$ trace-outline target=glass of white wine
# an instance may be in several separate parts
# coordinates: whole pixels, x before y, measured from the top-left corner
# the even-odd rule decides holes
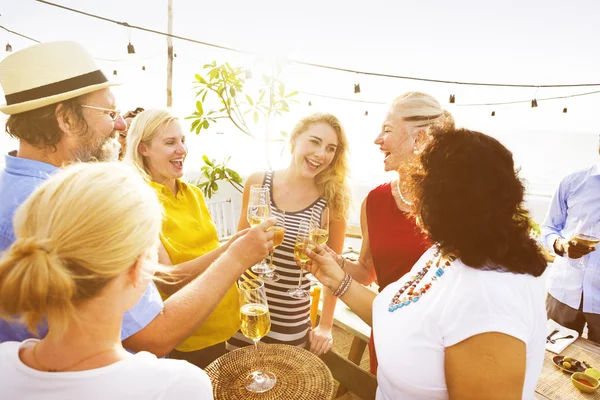
[[[294,254],[296,258],[300,260],[303,264],[310,260],[306,254],[306,249],[308,248],[314,251],[315,245],[310,241],[309,234],[311,227],[310,221],[305,220],[301,220],[299,226],[296,241],[294,248]],[[307,290],[302,289],[303,268],[300,266],[300,275],[297,287],[288,290],[287,293],[290,297],[298,299],[304,299],[310,296]]]
[[[320,220],[311,213],[311,227],[309,233],[309,237],[310,241],[320,245],[327,243],[329,236],[329,208],[325,207],[322,211]],[[318,283],[318,279],[309,273],[305,276],[314,283]]]
[[[277,379],[275,375],[265,369],[261,362],[258,343],[270,330],[271,326],[270,315],[263,281],[256,279],[246,280],[240,279],[238,282],[240,305],[241,331],[243,335],[250,339],[254,342],[257,364],[257,369],[249,374],[245,380],[245,386],[248,391],[258,393],[266,392],[274,387]]]
[[[572,239],[578,246],[585,247],[595,247],[600,241],[600,227],[598,223],[594,223],[587,221],[583,220],[578,222],[575,232],[575,234]],[[576,265],[581,268],[585,268],[586,261],[590,260],[589,259],[589,254],[576,260]]]
[[[284,239],[285,233],[285,211],[281,210],[276,210],[274,214],[276,215],[277,221],[276,225],[268,229],[274,232],[273,241],[273,246],[274,250],[270,254],[270,258],[269,267],[273,272],[261,274],[259,278],[269,282],[277,282],[280,278],[279,274],[275,271],[276,267],[273,263],[274,252],[277,247],[282,244]]]
[[[270,193],[268,187],[253,185],[251,188],[248,204],[247,213],[247,219],[251,227],[258,225],[271,217]],[[252,271],[257,274],[266,274],[273,273],[275,269],[271,268],[264,259],[258,264],[251,267]]]

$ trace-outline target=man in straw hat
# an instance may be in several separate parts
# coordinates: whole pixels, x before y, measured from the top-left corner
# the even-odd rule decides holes
[[[117,132],[126,129],[125,122],[115,107],[115,100],[110,88],[117,84],[108,81],[86,49],[76,42],[64,41],[38,44],[9,55],[0,64],[0,84],[5,94],[6,104],[0,106],[0,111],[9,115],[5,130],[20,142],[17,155],[6,155],[6,167],[0,171],[0,252],[4,251],[14,242],[13,217],[16,210],[35,189],[61,167],[72,162],[116,160],[119,146],[116,140]],[[203,274],[172,296],[164,305],[154,284],[150,283],[140,301],[124,315],[121,336],[125,347],[134,351],[146,350],[163,357],[202,324],[231,286],[247,268],[266,256],[272,242],[272,233],[265,232],[275,221],[267,221],[248,232],[237,244],[235,253],[222,255],[217,261],[204,257],[182,264],[176,272],[184,273],[188,276]],[[0,320],[0,342],[12,340],[21,341],[34,336],[22,324]],[[40,327],[41,334],[45,336],[46,328]]]

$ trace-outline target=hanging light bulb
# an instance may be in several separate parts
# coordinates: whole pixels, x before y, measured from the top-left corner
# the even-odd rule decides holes
[[[368,116],[368,111],[365,111],[364,115],[367,116]]]
[[[145,71],[146,69],[146,67],[144,66],[142,66],[142,71]]]
[[[496,116],[495,115],[495,111],[492,111],[491,114],[492,117]]]
[[[8,44],[7,42],[6,47],[6,52],[12,52],[12,47],[9,42]]]
[[[453,94],[451,94],[449,99],[449,103],[451,104],[455,104],[455,95]]]
[[[312,102],[310,100],[308,103],[308,106],[312,106]]]
[[[360,85],[359,83],[355,83],[354,86],[354,93],[356,94],[360,93]]]
[[[248,68],[248,69],[245,70],[245,77],[248,81],[248,79],[252,79],[253,75],[252,77],[252,70]]]
[[[175,52],[173,55],[174,58],[177,58],[177,54]]]
[[[113,72],[113,75],[116,76],[117,75],[117,71],[116,68]]]
[[[568,110],[567,111],[567,107],[563,108],[563,111],[562,112],[566,114]]]
[[[536,99],[533,99],[531,102],[531,107],[534,108],[538,107],[538,104]]]
[[[130,41],[127,47],[127,50],[128,54],[135,54],[135,50],[133,45],[132,45]]]

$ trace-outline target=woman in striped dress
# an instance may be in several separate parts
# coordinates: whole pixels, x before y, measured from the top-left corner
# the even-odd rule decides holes
[[[328,289],[324,289],[323,311],[319,326],[310,331],[310,298],[296,299],[289,296],[286,291],[298,286],[300,271],[294,259],[293,249],[301,220],[319,220],[325,207],[329,208],[330,217],[328,246],[339,254],[343,248],[346,225],[346,217],[350,199],[349,189],[346,183],[348,146],[345,133],[338,119],[330,114],[316,113],[301,120],[295,127],[290,138],[292,157],[290,165],[283,170],[252,173],[247,179],[243,196],[242,210],[238,226],[239,230],[249,227],[246,214],[251,185],[257,184],[269,187],[272,212],[278,217],[285,212],[285,234],[283,243],[275,250],[273,262],[281,279],[277,281],[265,283],[272,325],[270,332],[261,340],[267,344],[280,343],[304,347],[318,355],[328,352],[333,343],[332,335],[333,315],[336,299]],[[230,350],[253,343],[238,331],[228,342],[227,348]],[[303,277],[301,287],[308,291],[311,282]],[[249,270],[245,274],[245,278],[256,278],[256,274]]]

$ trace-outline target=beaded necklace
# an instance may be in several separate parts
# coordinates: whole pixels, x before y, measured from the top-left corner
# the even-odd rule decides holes
[[[425,276],[433,264],[434,260],[438,257],[438,265],[441,258],[439,250],[434,254],[433,258],[428,261],[420,272],[410,280],[406,282],[394,296],[389,305],[388,311],[393,312],[400,308],[408,306],[413,303],[415,303],[429,290],[434,282],[441,278],[444,273],[445,268],[451,265],[451,264],[457,257],[452,256],[436,269],[429,282],[423,285],[420,289],[416,289],[417,286]]]

